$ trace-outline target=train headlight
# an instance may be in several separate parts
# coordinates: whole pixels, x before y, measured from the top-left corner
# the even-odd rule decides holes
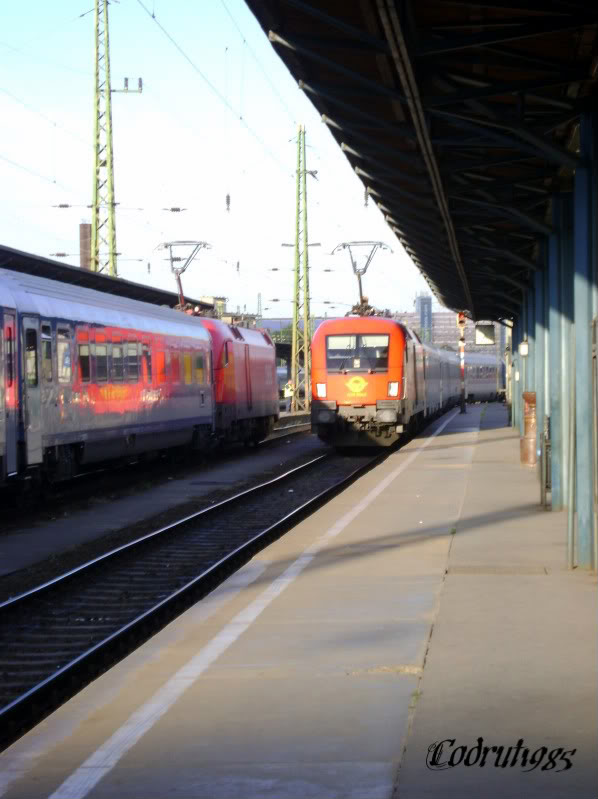
[[[317,397],[322,399],[326,398],[327,393],[326,390],[326,383],[316,383],[316,391]]]
[[[388,396],[393,397],[398,397],[399,389],[399,383],[394,381],[388,383]]]

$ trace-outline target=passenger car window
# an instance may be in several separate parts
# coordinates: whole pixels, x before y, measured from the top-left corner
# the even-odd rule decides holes
[[[138,348],[136,343],[130,341],[127,345],[127,380],[136,382],[139,378]]]
[[[106,382],[108,378],[108,369],[107,346],[105,343],[96,343],[95,349],[96,359],[96,380],[99,382]]]
[[[42,375],[44,382],[52,382],[53,377],[51,329],[49,325],[42,325]]]
[[[71,382],[71,374],[72,370],[71,361],[70,338],[70,331],[62,329],[58,329],[57,334],[57,370],[59,383],[66,384]]]
[[[25,372],[27,386],[34,387],[38,385],[37,347],[37,332],[31,329],[27,329],[26,333]]]
[[[78,348],[79,362],[79,375],[81,382],[90,382],[90,352],[88,344],[79,344]]]
[[[123,380],[124,373],[123,364],[123,349],[121,344],[112,344],[112,380],[115,382],[119,382]]]

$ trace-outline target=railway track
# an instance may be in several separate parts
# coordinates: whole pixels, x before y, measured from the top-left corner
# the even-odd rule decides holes
[[[0,748],[4,748],[83,687],[214,588],[268,544],[386,456],[341,456],[330,452],[284,474],[184,518],[111,551],[64,574],[0,604]]]

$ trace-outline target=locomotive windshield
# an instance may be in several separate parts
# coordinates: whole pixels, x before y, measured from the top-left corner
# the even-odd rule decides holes
[[[388,358],[389,336],[377,334],[358,334],[356,335],[332,335],[326,337],[327,369],[333,371],[353,371],[384,370],[388,369]]]

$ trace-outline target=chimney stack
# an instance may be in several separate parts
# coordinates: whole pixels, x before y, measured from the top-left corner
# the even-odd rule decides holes
[[[91,223],[80,223],[79,228],[80,252],[80,267],[87,270],[91,270]]]

